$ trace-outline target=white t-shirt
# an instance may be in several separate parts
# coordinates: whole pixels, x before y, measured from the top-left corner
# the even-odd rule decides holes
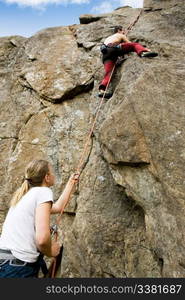
[[[6,249],[11,250],[12,254],[17,258],[24,261],[29,262],[35,262],[39,256],[39,252],[36,246],[35,221],[35,217],[36,207],[40,204],[46,202],[53,201],[53,193],[51,189],[47,187],[32,187],[20,200],[16,206],[10,207],[3,226],[2,233],[0,239],[0,249]]]

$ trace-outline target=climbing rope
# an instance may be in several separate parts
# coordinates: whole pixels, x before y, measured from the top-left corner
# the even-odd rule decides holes
[[[112,71],[107,85],[103,95],[102,100],[101,100],[96,112],[93,123],[92,122],[92,127],[91,127],[85,143],[84,146],[83,151],[80,158],[79,163],[75,171],[75,173],[81,174],[83,167],[84,161],[84,157],[86,157],[86,155],[88,148],[89,142],[93,133],[94,128],[99,115],[100,110],[103,103],[103,101],[111,80],[115,69],[116,63],[115,64]],[[142,8],[139,13],[136,18],[135,18],[133,22],[130,23],[126,30],[125,35],[129,34],[128,33],[133,27],[137,22],[139,19],[142,12]]]
[[[106,88],[103,94],[103,96],[97,108],[92,125],[90,129],[84,144],[83,150],[77,166],[75,170],[75,173],[80,175],[83,169],[84,162],[85,160],[84,159],[86,156],[88,149],[89,141],[90,141],[93,134],[94,129],[100,112],[106,93],[112,78],[115,68],[117,62],[115,62],[114,66],[111,72],[110,77],[107,84]],[[67,203],[66,203],[56,220],[56,225],[54,225],[53,232],[55,241],[57,241],[58,237],[58,226],[61,219],[61,216],[64,210]],[[51,263],[50,270],[51,278],[54,278],[56,274],[57,261],[57,257],[54,257],[52,262]],[[134,21],[129,24],[129,26],[128,26],[125,34],[127,35],[130,30],[131,30],[138,20],[142,12],[142,8]]]
[[[82,154],[75,172],[77,174],[81,174],[84,162],[84,158],[88,149],[88,145],[90,140],[93,133],[94,128],[102,106],[104,98],[111,80],[112,76],[114,72],[115,66],[117,64],[115,64],[112,70],[107,86],[105,90],[102,98],[98,107],[95,115],[94,120],[91,127],[84,146]],[[58,226],[61,219],[61,216],[64,210],[67,203],[65,205],[58,216],[56,221],[56,225],[54,225],[52,229],[54,236],[55,241],[57,241],[58,237]],[[49,271],[51,278],[54,278],[56,274],[57,261],[57,257],[54,257],[52,261],[50,266]]]
[[[91,127],[85,143],[83,151],[81,157],[79,161],[79,163],[74,173],[81,174],[83,165],[84,158],[88,149],[88,145],[94,130],[96,122],[98,118],[104,98],[110,83],[112,76],[113,75],[116,63],[115,64],[113,68],[107,85],[105,90],[103,94],[103,96],[100,102],[95,115],[94,120]]]
[[[131,22],[127,28],[126,32],[125,30],[125,35],[127,35],[130,30],[131,32],[131,30],[138,21],[140,17],[143,10],[141,9],[139,13],[136,18],[135,18],[133,22]]]

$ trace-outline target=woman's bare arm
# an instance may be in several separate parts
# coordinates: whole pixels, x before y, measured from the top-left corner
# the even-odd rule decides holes
[[[60,250],[60,246],[57,242],[53,241],[51,241],[50,228],[50,220],[51,206],[51,202],[45,202],[43,203],[38,205],[36,209],[35,223],[36,233],[36,244],[39,251],[43,254],[49,257],[52,256],[56,256],[58,255]]]
[[[60,213],[65,207],[70,198],[73,188],[75,184],[78,180],[79,178],[79,174],[73,174],[69,179],[64,189],[64,190],[58,200],[52,205],[51,212],[53,214]]]

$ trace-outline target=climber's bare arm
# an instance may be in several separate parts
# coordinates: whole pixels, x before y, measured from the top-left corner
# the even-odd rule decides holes
[[[121,36],[121,41],[123,42],[130,43],[130,41],[126,36],[125,34],[120,34]]]

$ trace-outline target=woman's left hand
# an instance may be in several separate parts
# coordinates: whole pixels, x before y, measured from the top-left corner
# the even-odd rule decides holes
[[[75,182],[73,183],[77,183],[79,180],[80,174],[78,173],[73,173],[70,177],[70,181]]]

